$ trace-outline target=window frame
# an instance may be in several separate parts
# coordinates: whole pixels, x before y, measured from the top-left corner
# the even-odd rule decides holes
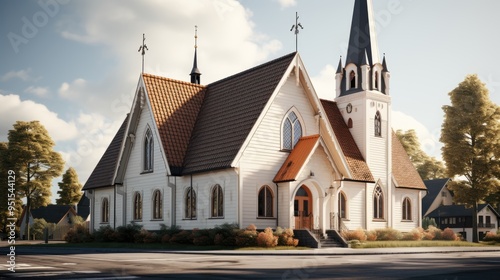
[[[154,143],[153,134],[150,128],[148,126],[144,135],[143,148],[143,163],[142,170],[143,168],[143,173],[150,173],[154,171]]]
[[[141,221],[143,217],[143,213],[142,209],[143,205],[142,195],[140,192],[136,191],[134,194],[133,199],[133,220],[136,221]]]
[[[217,184],[212,188],[211,193],[211,218],[224,218],[224,191],[220,185],[218,184]]]
[[[375,112],[374,123],[374,136],[377,137],[382,137],[382,119],[380,111],[377,110],[376,114]]]
[[[404,197],[402,204],[402,220],[405,221],[413,221],[412,210],[412,202],[410,198],[408,197]]]
[[[152,219],[155,220],[163,220],[163,198],[161,190],[157,189],[156,188],[153,192],[152,199]]]
[[[187,220],[196,220],[197,218],[197,195],[195,189],[191,186],[187,188],[186,189],[184,197],[184,219]]]
[[[103,197],[101,201],[101,223],[106,224],[110,223],[109,222],[110,215],[109,214],[109,200],[107,197]]]
[[[295,107],[293,107],[287,111],[281,125],[281,151],[291,151],[295,147],[298,142],[303,136],[305,132],[304,122],[301,116],[298,112]],[[286,130],[289,125],[289,132]]]
[[[346,220],[348,219],[347,210],[347,198],[346,194],[342,191],[340,191],[338,197],[338,209],[339,217],[344,220]]]
[[[377,184],[374,190],[373,195],[373,219],[376,220],[384,220],[385,218],[385,206],[384,202],[385,202],[383,190],[379,184]]]
[[[274,195],[273,191],[270,186],[266,185],[263,185],[259,190],[257,194],[257,217],[260,218],[275,218],[274,213]],[[261,195],[262,191],[264,193],[263,195],[263,199],[262,201]]]

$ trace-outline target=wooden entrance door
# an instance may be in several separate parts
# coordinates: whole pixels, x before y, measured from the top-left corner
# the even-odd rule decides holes
[[[303,185],[299,189],[296,194],[294,200],[294,207],[295,225],[295,229],[312,229],[313,222],[312,205],[312,196],[310,191],[307,187]]]

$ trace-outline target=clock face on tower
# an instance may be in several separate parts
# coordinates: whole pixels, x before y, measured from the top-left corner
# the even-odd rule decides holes
[[[346,110],[348,114],[349,112],[349,115],[352,111],[352,104],[350,103],[346,106]]]

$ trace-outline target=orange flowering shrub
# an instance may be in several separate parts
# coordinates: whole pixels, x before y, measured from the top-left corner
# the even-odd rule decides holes
[[[260,232],[257,237],[257,245],[263,247],[273,247],[277,246],[278,242],[278,237],[273,235],[273,230],[269,227],[265,229],[264,232]]]

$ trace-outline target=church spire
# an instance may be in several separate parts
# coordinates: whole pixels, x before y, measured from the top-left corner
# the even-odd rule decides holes
[[[354,8],[351,27],[346,64],[353,63],[359,66],[365,58],[365,50],[368,59],[367,63],[371,66],[380,62],[376,37],[375,28],[375,22],[373,16],[373,7],[372,0],[355,0]]]
[[[197,65],[197,26],[195,26],[195,44],[194,48],[195,48],[194,58],[193,67],[190,74],[191,78],[191,83],[200,84],[201,73],[198,68]]]

